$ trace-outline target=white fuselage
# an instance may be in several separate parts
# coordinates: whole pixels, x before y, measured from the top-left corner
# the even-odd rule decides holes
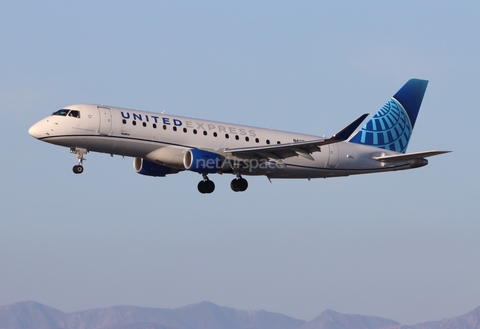
[[[96,105],[81,104],[65,107],[79,112],[78,117],[52,115],[38,122],[30,128],[29,133],[36,138],[50,143],[71,148],[81,148],[91,151],[146,159],[153,152],[165,147],[178,149],[179,151],[196,148],[216,152],[229,148],[236,148],[293,143],[318,139],[322,137],[310,135],[197,119],[173,115]],[[281,166],[275,166],[267,168],[242,172],[242,175],[266,175],[271,178],[313,178],[343,176],[383,171],[391,171],[411,168],[408,161],[389,163],[375,161],[372,157],[397,154],[399,153],[374,147],[346,142],[339,142],[319,147],[320,151],[311,153],[313,160],[298,156],[284,159]],[[177,171],[184,170],[179,160]]]

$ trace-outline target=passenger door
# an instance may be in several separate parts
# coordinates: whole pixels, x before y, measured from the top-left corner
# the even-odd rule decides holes
[[[99,111],[100,120],[99,129],[99,134],[104,135],[108,135],[111,133],[112,129],[112,118],[110,109],[108,107],[98,106],[97,107]]]

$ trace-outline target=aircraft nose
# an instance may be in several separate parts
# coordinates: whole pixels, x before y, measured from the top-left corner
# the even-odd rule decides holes
[[[35,138],[39,138],[40,136],[39,129],[39,125],[40,124],[36,123],[29,128],[28,132],[31,136]]]

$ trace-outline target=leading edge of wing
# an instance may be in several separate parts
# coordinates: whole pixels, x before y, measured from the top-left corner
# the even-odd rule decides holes
[[[331,138],[325,139],[320,139],[308,141],[259,146],[236,148],[227,148],[222,151],[227,155],[243,157],[250,155],[253,155],[257,157],[276,158],[284,159],[285,158],[299,155],[308,159],[313,160],[310,153],[320,150],[319,146],[340,142],[348,139],[365,119],[369,114],[364,114],[335,134]]]

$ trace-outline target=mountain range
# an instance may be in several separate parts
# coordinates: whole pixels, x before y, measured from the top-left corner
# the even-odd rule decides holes
[[[330,310],[326,310],[310,322],[294,318],[281,314],[264,311],[247,311],[219,306],[209,302],[203,302],[174,309],[153,308],[130,306],[116,306],[70,313],[65,313],[61,311],[33,301],[26,301],[0,307],[0,329],[454,329],[480,329],[480,306],[468,313],[461,316],[409,326],[405,326],[395,321],[379,317],[358,315],[343,314]]]

